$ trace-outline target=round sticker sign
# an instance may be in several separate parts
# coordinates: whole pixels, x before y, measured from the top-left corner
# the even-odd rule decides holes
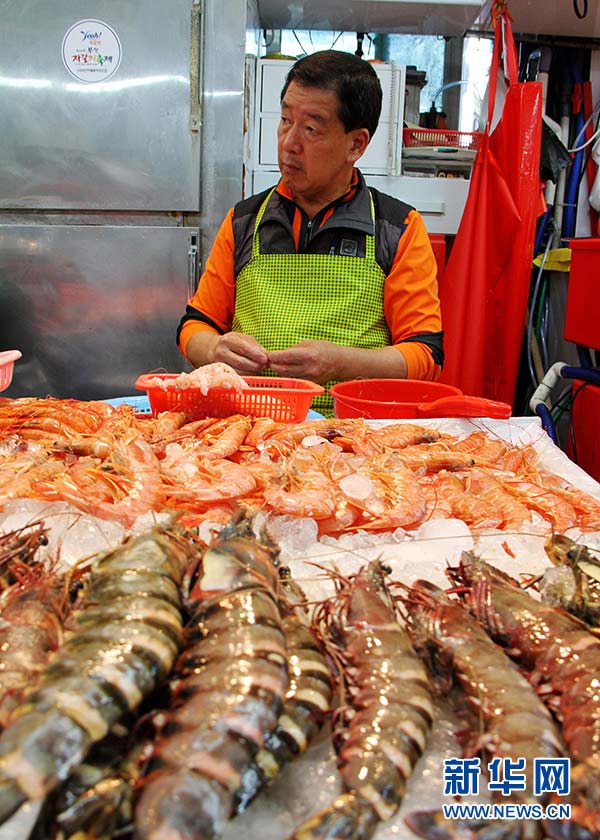
[[[122,53],[121,43],[115,31],[104,22],[94,19],[86,19],[78,22],[71,27],[64,36],[62,44],[62,54],[63,62],[68,72],[79,81],[87,83],[105,81],[114,75],[120,65]]]

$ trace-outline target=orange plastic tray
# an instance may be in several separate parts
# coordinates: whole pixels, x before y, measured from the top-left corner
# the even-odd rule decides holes
[[[136,382],[136,388],[147,391],[153,415],[163,411],[179,411],[185,413],[190,420],[208,417],[225,417],[235,414],[245,414],[257,417],[269,417],[280,422],[299,422],[306,418],[313,398],[324,393],[324,387],[307,380],[273,377],[243,377],[249,387],[238,391],[224,388],[212,388],[205,394],[198,388],[180,389],[171,384],[180,374],[150,374],[141,375]],[[167,384],[167,388],[149,385],[150,380],[159,378]]]
[[[462,132],[444,129],[403,128],[403,144],[407,147],[444,147],[462,149],[478,150],[482,136],[482,132]]]

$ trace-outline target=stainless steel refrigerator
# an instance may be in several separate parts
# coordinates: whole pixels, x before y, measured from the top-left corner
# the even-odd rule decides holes
[[[243,137],[243,99],[246,4],[225,0],[233,19],[223,8],[193,0],[157,0],[77,2],[70,0],[0,0],[0,123],[0,350],[20,349],[24,357],[16,363],[12,386],[1,396],[51,396],[99,399],[136,393],[135,380],[140,373],[161,369],[179,371],[186,365],[175,344],[176,328],[198,275],[203,252],[229,206],[241,197]]]

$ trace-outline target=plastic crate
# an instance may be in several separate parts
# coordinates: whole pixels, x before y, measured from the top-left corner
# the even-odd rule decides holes
[[[467,150],[476,150],[480,147],[482,132],[462,132],[443,129],[403,128],[403,146],[408,147],[443,147]]]
[[[298,422],[306,419],[312,399],[324,393],[324,387],[306,380],[274,377],[243,377],[249,387],[241,390],[221,388],[211,388],[206,395],[198,388],[190,387],[183,389],[170,385],[180,374],[143,374],[136,382],[136,388],[146,390],[153,414],[165,411],[181,411],[191,420],[209,417],[225,417],[235,414],[245,414],[257,417],[269,417],[280,422]],[[166,384],[166,388],[150,384],[152,380],[160,379]]]
[[[15,361],[21,358],[22,355],[20,351],[16,350],[10,350],[6,351],[0,352],[0,391],[2,391],[9,387],[12,381],[14,365]]]
[[[598,325],[600,310],[598,302],[600,289],[600,238],[582,238],[570,240],[571,258],[563,336],[566,340],[585,347],[600,350],[600,329]]]
[[[600,482],[600,428],[596,419],[600,413],[600,387],[580,380],[573,380],[573,394],[577,395],[573,402],[571,418],[573,436],[568,438],[566,448],[567,455],[573,460],[594,479]],[[576,449],[572,448],[574,439]]]

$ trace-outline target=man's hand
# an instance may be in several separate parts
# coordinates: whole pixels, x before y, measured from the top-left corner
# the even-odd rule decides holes
[[[388,346],[382,348],[366,349],[343,346],[327,341],[317,340],[304,340],[293,346],[284,350],[273,351],[269,353],[269,365],[273,371],[283,376],[305,379],[321,384],[334,380],[346,380],[358,378],[406,378],[407,372],[406,359],[396,347]]]
[[[237,332],[231,332],[220,335],[207,331],[202,331],[191,337],[186,350],[189,359],[194,366],[198,367],[205,364],[219,362],[227,364],[241,375],[255,375],[268,365],[268,356],[266,351],[252,336]]]
[[[373,349],[364,349],[338,345],[324,340],[304,340],[289,348],[268,353],[262,345],[252,336],[237,332],[231,332],[220,335],[211,331],[201,331],[192,336],[186,348],[187,357],[195,367],[219,361],[228,365],[241,375],[257,375],[265,368],[270,368],[276,373],[282,376],[309,380],[321,384],[334,380],[343,380],[359,378],[406,378],[407,372],[406,360],[398,348],[391,346]]]
[[[345,349],[331,342],[318,340],[304,340],[293,346],[284,350],[272,351],[269,355],[269,365],[273,371],[283,376],[295,378],[306,379],[321,384],[335,378],[339,365],[339,355]]]
[[[218,338],[214,350],[214,361],[227,364],[234,368],[239,374],[257,374],[268,365],[268,356],[266,351],[253,336],[237,332],[228,332]]]

